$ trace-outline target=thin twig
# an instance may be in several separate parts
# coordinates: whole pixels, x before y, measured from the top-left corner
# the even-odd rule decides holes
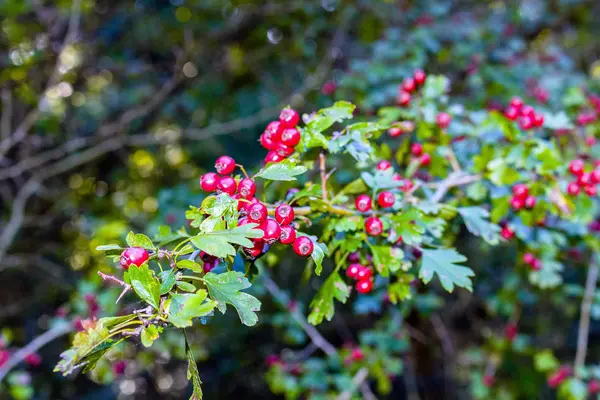
[[[12,127],[11,128],[12,110],[12,95],[11,91],[7,88],[3,88],[1,93],[2,105],[2,112],[0,116],[0,139],[4,139],[9,138]]]
[[[431,321],[435,331],[441,342],[444,355],[444,358],[447,360],[451,359],[455,353],[453,345],[449,334],[447,330],[441,317],[437,314],[433,314],[431,317]]]
[[[442,181],[427,185],[429,187],[437,187],[437,189],[430,199],[431,203],[436,203],[440,201],[446,194],[451,188],[464,185],[478,181],[481,179],[481,175],[466,175],[461,172],[454,172]]]
[[[352,379],[351,386],[345,391],[340,394],[335,400],[350,400],[355,390],[365,381],[368,376],[368,368],[364,367],[359,369]]]
[[[63,322],[56,325],[44,333],[38,336],[25,346],[13,353],[9,359],[0,367],[0,383],[11,369],[16,366],[28,356],[36,352],[45,345],[62,336],[72,331],[73,327],[71,323],[67,322]]]
[[[98,271],[98,275],[105,281],[109,281],[114,282],[118,284],[123,287],[123,291],[121,293],[118,297],[115,303],[118,303],[127,292],[131,289],[131,285],[119,279],[114,276],[102,273],[103,272]]]
[[[584,366],[587,352],[589,331],[591,310],[592,303],[596,288],[599,270],[597,257],[594,255],[588,270],[584,294],[581,306],[581,310],[576,354],[574,368],[574,373],[579,377],[580,372]]]
[[[323,200],[327,201],[328,197],[327,192],[327,182],[326,159],[326,155],[324,151],[321,151],[319,155],[319,167],[321,179],[321,183],[322,195]]]
[[[376,396],[373,393],[368,383],[364,381],[360,384],[360,390],[364,400],[377,400]]]

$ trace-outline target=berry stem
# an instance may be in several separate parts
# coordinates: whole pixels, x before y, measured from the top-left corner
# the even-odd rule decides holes
[[[242,164],[236,164],[237,168],[238,166],[244,175],[246,177],[244,178],[249,178],[249,176],[246,171]]]

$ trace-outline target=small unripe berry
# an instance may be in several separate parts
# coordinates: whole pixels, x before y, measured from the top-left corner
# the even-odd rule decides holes
[[[249,222],[251,222],[259,224],[266,220],[268,213],[267,207],[263,203],[257,202],[259,203],[251,204],[247,209],[247,215]]]
[[[120,257],[120,263],[123,269],[127,270],[132,265],[139,267],[149,259],[148,251],[140,247],[130,247],[123,251]]]
[[[311,255],[314,249],[314,245],[311,239],[305,236],[300,236],[295,239],[292,246],[295,253],[300,256],[307,257]]]
[[[413,143],[411,146],[411,154],[415,156],[420,156],[423,152],[423,148],[421,144],[419,143]]]
[[[362,212],[366,212],[370,210],[372,206],[372,202],[371,198],[367,195],[366,194],[362,194],[357,197],[355,201],[355,206],[358,211]]]
[[[417,69],[416,71],[415,69],[413,76],[416,84],[421,85],[423,85],[426,79],[426,74],[423,70],[419,69]]]
[[[242,197],[247,199],[252,197],[255,195],[256,191],[256,185],[254,181],[250,178],[243,178],[239,183],[237,188],[239,193]]]
[[[356,279],[358,280],[362,280],[369,279],[372,277],[373,273],[371,269],[367,267],[363,267],[357,272]]]
[[[580,192],[581,188],[579,184],[576,182],[570,182],[567,187],[567,193],[571,196],[577,196]]]
[[[572,160],[569,164],[569,169],[570,173],[576,176],[578,176],[584,173],[584,168],[585,164],[583,160],[581,159],[574,159],[576,160]]]
[[[214,192],[217,188],[220,179],[219,175],[213,172],[209,172],[201,176],[200,183],[201,189],[208,192]]]
[[[386,191],[379,193],[377,200],[380,207],[385,208],[391,207],[394,205],[395,201],[395,196],[393,193]]]
[[[291,226],[282,226],[281,229],[280,237],[279,239],[282,244],[291,244],[295,241],[296,237],[296,233],[295,229]]]
[[[215,164],[215,168],[219,174],[223,175],[227,175],[232,173],[234,171],[236,164],[233,158],[232,158],[228,156],[222,156],[217,159],[217,160]]]
[[[346,274],[349,278],[356,279],[359,271],[364,268],[364,266],[358,263],[352,263],[347,267]]]
[[[291,108],[286,108],[281,111],[281,112],[279,116],[279,119],[284,128],[292,128],[296,126],[299,122],[300,118],[299,114],[293,109]]]
[[[232,195],[235,193],[237,184],[236,183],[236,182],[232,177],[228,176],[224,176],[222,177],[221,177],[217,186],[217,189],[222,192],[227,194]]]
[[[264,234],[262,239],[268,244],[274,243],[275,241],[279,240],[281,233],[281,229],[278,222],[272,218],[268,218],[260,224],[259,229],[263,230]]]
[[[364,294],[368,293],[371,291],[373,286],[373,282],[369,279],[365,279],[365,280],[358,281],[356,284],[356,288],[359,293]]]
[[[295,128],[288,128],[283,131],[281,135],[281,142],[285,145],[293,148],[294,147],[300,142],[301,136],[300,132]]]
[[[381,171],[386,170],[392,167],[392,164],[387,160],[382,160],[377,163],[376,168]]]
[[[524,184],[518,184],[514,186],[513,185],[512,192],[514,196],[519,198],[523,198],[527,197],[529,193],[528,191],[528,187]]]
[[[275,151],[269,151],[265,157],[265,163],[276,163],[280,162],[285,159]]]
[[[287,225],[291,223],[293,220],[295,215],[294,210],[292,207],[286,204],[281,204],[276,208],[275,213],[275,218],[279,223],[283,225]]]
[[[382,221],[378,218],[373,216],[365,220],[365,227],[367,234],[372,236],[376,236],[380,235],[383,231],[383,225]]]
[[[447,128],[451,122],[452,118],[449,114],[444,112],[440,112],[437,116],[436,120],[439,127],[443,129]]]
[[[411,97],[410,93],[404,91],[400,91],[402,92],[398,93],[396,101],[398,105],[402,106],[406,106],[410,103],[411,99]]]

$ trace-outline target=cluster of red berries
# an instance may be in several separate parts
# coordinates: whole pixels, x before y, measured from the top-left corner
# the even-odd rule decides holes
[[[524,184],[518,184],[512,187],[513,196],[510,201],[511,207],[516,211],[517,211],[523,208],[531,209],[535,206],[537,201],[535,197],[529,194],[529,188]]]
[[[139,267],[149,259],[149,253],[145,249],[138,247],[130,247],[123,251],[120,257],[120,264],[123,269],[127,270],[132,265]]]
[[[399,125],[394,126],[390,128],[389,128],[387,132],[390,137],[398,137],[406,133],[410,133],[414,131],[414,123],[411,121],[405,121],[401,122],[398,122]]]
[[[522,100],[518,97],[513,97],[510,102],[508,107],[505,109],[504,114],[508,119],[513,121],[518,120],[518,123],[521,129],[526,130],[544,126],[544,115],[535,111],[534,107],[530,105],[524,104]]]
[[[525,264],[530,266],[532,270],[537,271],[541,269],[542,265],[542,263],[540,259],[534,256],[536,255],[533,254],[528,252],[523,255],[523,261]]]
[[[290,108],[284,108],[279,115],[279,120],[270,122],[266,127],[265,131],[261,135],[259,141],[262,146],[269,151],[265,158],[265,163],[279,162],[290,156],[294,153],[294,147],[300,142],[301,138],[300,132],[296,127],[300,120],[299,114],[294,110]]]
[[[217,159],[215,166],[217,173],[210,172],[203,175],[200,180],[200,185],[203,190],[209,192],[213,192],[217,191],[233,195],[237,190],[256,191],[256,187],[252,180],[245,181],[243,180],[239,182],[240,187],[238,189],[238,184],[233,177],[229,175],[235,170],[236,164],[233,158],[226,156],[222,156]]]
[[[600,112],[600,97],[596,95],[592,94],[587,97],[591,106],[594,108],[590,110],[590,109],[582,111],[577,115],[576,120],[577,125],[584,126],[592,123],[596,121]]]
[[[576,180],[571,182],[567,185],[567,193],[572,196],[578,196],[582,188],[588,196],[595,196],[597,193],[597,184],[600,183],[600,163],[597,162],[594,169],[590,172],[585,172],[585,162],[581,159],[574,159],[569,164],[569,172],[576,177]]]
[[[413,143],[411,146],[411,154],[416,157],[418,157],[418,161],[421,167],[422,166],[426,166],[430,164],[431,160],[431,156],[429,153],[425,153],[424,154],[422,145],[419,143]]]
[[[347,266],[346,274],[348,277],[357,281],[356,288],[359,293],[368,293],[372,290],[373,284],[373,273],[372,269],[363,265],[359,263],[353,263]]]

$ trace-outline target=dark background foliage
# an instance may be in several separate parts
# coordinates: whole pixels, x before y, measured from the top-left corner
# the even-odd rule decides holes
[[[94,249],[103,242],[122,241],[128,230],[155,232],[159,225],[182,226],[186,207],[203,199],[196,180],[220,154],[228,154],[247,166],[258,166],[264,154],[256,140],[267,122],[287,104],[308,113],[337,99],[353,101],[365,115],[393,101],[398,83],[417,67],[452,78],[452,93],[471,106],[484,108],[495,102],[505,102],[513,95],[530,96],[533,87],[543,86],[550,94],[550,102],[559,102],[568,86],[600,85],[600,2],[577,0],[501,2],[463,1],[344,1],[340,0],[261,2],[208,0],[66,1],[4,0],[0,5],[0,83],[2,100],[0,134],[0,324],[6,347],[21,347],[46,329],[60,309],[70,318],[87,317],[92,294],[102,315],[114,314],[117,289],[105,289],[95,272],[114,271],[114,266]],[[447,378],[457,356],[479,359],[478,349],[466,354],[461,351],[485,343],[489,330],[502,330],[501,322],[488,313],[488,307],[509,307],[514,290],[509,287],[510,273],[497,274],[499,267],[512,264],[515,254],[485,248],[464,238],[458,246],[478,272],[474,297],[464,292],[447,296],[423,292],[421,309],[424,316],[442,315],[458,346],[449,357],[428,319],[414,312],[406,317],[415,334],[412,356],[415,381],[424,399],[471,398],[468,368],[460,380]],[[183,398],[188,390],[180,335],[167,333],[158,345],[141,353],[141,345],[125,348],[90,378],[82,375],[67,379],[51,371],[60,353],[68,344],[66,336],[41,349],[41,366],[20,366],[2,386],[1,398],[116,398],[118,393],[146,398]],[[233,314],[217,318],[193,331],[206,398],[274,398],[265,382],[264,357],[287,348],[302,348],[307,339],[279,303],[270,300],[259,281],[253,291],[263,299],[262,324],[252,329],[240,325]],[[523,288],[518,295],[530,300],[523,319],[533,329],[544,323],[548,340],[570,354],[575,346],[576,320],[536,318],[558,304],[574,317],[579,306],[558,295],[546,299]],[[380,302],[366,298],[339,307],[335,320],[318,328],[335,346],[354,341],[359,331],[375,326]],[[300,286],[303,266],[279,253],[272,256],[273,278],[299,302],[291,306],[304,308],[314,290],[311,280]],[[544,387],[544,377],[534,374],[517,354],[503,371],[512,371],[515,398],[552,398]],[[129,361],[126,377],[115,380],[113,364],[120,356]],[[407,383],[395,380],[389,398],[405,398]],[[600,326],[592,325],[592,343],[600,337]],[[576,269],[565,280],[583,280]]]

